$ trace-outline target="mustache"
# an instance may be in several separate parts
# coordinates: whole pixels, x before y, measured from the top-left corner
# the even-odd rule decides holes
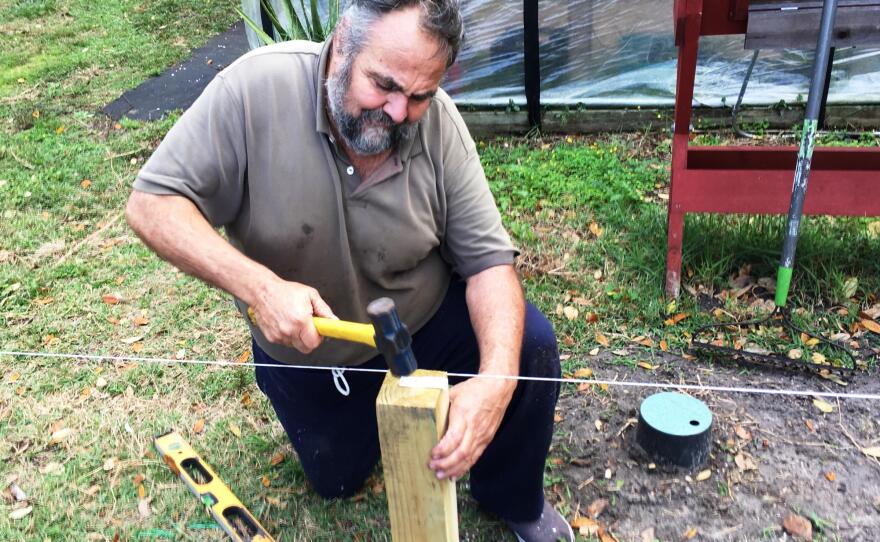
[[[404,122],[399,124],[395,123],[391,117],[380,108],[368,109],[362,111],[358,119],[363,122],[370,122],[379,124],[386,128],[390,128],[399,126],[402,127],[408,123]]]

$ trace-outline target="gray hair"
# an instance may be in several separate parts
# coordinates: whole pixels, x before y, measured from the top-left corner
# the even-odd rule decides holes
[[[442,51],[446,56],[446,68],[450,67],[454,62],[461,47],[464,32],[462,18],[459,6],[459,0],[352,0],[342,15],[339,27],[342,32],[342,43],[338,44],[341,48],[344,55],[352,58],[360,52],[366,44],[369,32],[375,22],[390,11],[418,6],[422,11],[421,28],[438,39]]]

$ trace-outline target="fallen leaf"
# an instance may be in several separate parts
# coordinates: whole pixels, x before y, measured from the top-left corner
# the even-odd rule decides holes
[[[251,354],[252,353],[248,350],[244,350],[238,357],[236,360],[237,363],[245,363],[249,361]]]
[[[832,405],[820,399],[814,399],[813,402],[814,406],[824,413],[829,414],[827,413],[832,413],[834,409]]]
[[[268,477],[264,475],[263,477],[262,475],[261,481],[262,485],[267,488],[270,487],[271,483]]]
[[[815,428],[813,423],[812,420],[805,420],[805,424],[809,431],[811,432],[815,432]]]
[[[744,427],[738,424],[735,428],[735,432],[738,437],[743,440],[747,440],[747,441],[752,439],[752,435],[749,430]]]
[[[596,237],[601,237],[601,236],[603,232],[602,228],[595,222],[592,222],[589,227],[590,232]]]
[[[692,539],[697,535],[698,531],[698,529],[694,527],[686,531],[683,535],[684,539]]]
[[[116,305],[120,303],[121,299],[120,297],[114,294],[104,294],[102,297],[103,302],[108,305]]]
[[[617,350],[612,350],[612,354],[613,354],[617,356],[626,356],[630,353],[625,349],[615,349]]]
[[[146,519],[151,516],[151,512],[150,499],[141,498],[138,502],[138,511],[141,518]]]
[[[594,323],[598,322],[599,318],[597,314],[593,312],[588,312],[585,317],[585,320],[589,323]]]
[[[880,334],[880,323],[874,322],[876,321],[865,319],[861,319],[861,325],[866,329],[876,334]]]
[[[83,179],[80,184],[81,188],[86,189],[88,189],[91,185],[92,184],[91,180],[87,179]]]
[[[609,502],[607,499],[597,499],[590,504],[587,509],[587,515],[591,518],[596,519],[605,509],[608,506]]]
[[[674,324],[676,324],[685,319],[688,318],[689,315],[685,313],[679,313],[674,315],[671,319],[672,320]]]
[[[104,471],[108,472],[113,470],[116,466],[116,462],[115,458],[109,458],[104,462],[102,467]]]
[[[239,426],[237,424],[233,423],[229,423],[228,427],[231,433],[233,433],[236,437],[241,438],[241,430]]]
[[[590,350],[589,353],[590,356],[594,356],[598,355],[599,351],[599,348],[594,348]]]
[[[563,421],[563,417],[559,414],[557,412],[554,416],[554,423],[559,423]]]
[[[142,483],[138,483],[136,491],[137,491],[137,495],[139,499],[144,499],[145,497],[145,489]]]
[[[667,352],[668,350],[668,345],[667,341],[663,340],[662,339],[659,343],[659,346],[662,351]]]
[[[14,510],[8,515],[9,519],[13,520],[17,520],[21,519],[25,517],[32,512],[33,508],[31,505],[26,507]]]
[[[859,280],[855,277],[849,277],[845,282],[843,288],[843,293],[845,297],[850,298],[855,295],[859,285]]]
[[[649,338],[644,338],[640,340],[639,339],[638,344],[650,348],[654,347],[655,344],[653,340]]]
[[[812,524],[805,518],[795,514],[789,514],[784,520],[783,525],[783,529],[794,537],[807,541],[812,541]]]
[[[576,371],[573,375],[574,378],[584,379],[593,377],[593,370],[590,368],[581,368]]]
[[[596,342],[605,347],[609,347],[610,343],[609,339],[602,334],[597,334],[596,337]]]
[[[138,473],[133,479],[133,483],[136,485],[140,485],[145,479],[145,475],[141,473]]]
[[[131,351],[135,353],[139,353],[143,350],[143,346],[144,346],[142,342],[136,342],[131,345]]]
[[[102,377],[98,377],[95,384],[97,388],[101,389],[107,386],[108,384],[107,380]]]
[[[640,361],[636,364],[640,367],[647,370],[652,370],[656,367],[650,363],[646,361]]]
[[[593,537],[599,532],[599,524],[594,519],[582,516],[576,518],[571,522],[571,526],[575,529],[577,529],[579,534],[586,537]]]
[[[62,428],[52,433],[50,438],[49,445],[54,445],[62,442],[70,437],[75,432],[70,428]]]
[[[740,471],[746,471],[757,470],[757,466],[749,455],[742,452],[736,455],[734,459],[735,463]]]
[[[137,315],[133,320],[133,324],[136,326],[145,326],[149,324],[149,321],[145,316],[141,315]]]
[[[39,468],[40,474],[49,475],[58,475],[63,473],[63,467],[60,463],[56,462],[50,462],[45,465]]]
[[[595,420],[594,424],[597,430],[601,432],[603,428],[603,425],[601,420],[597,419],[598,420]]]
[[[272,466],[276,466],[281,463],[285,461],[285,455],[281,452],[279,452],[272,456],[270,463]]]
[[[145,337],[143,335],[139,335],[137,336],[126,338],[121,340],[124,344],[128,344],[131,345],[140,341]]]
[[[240,399],[241,404],[245,407],[250,407],[253,403],[248,392],[245,392],[242,396],[241,401]]]
[[[818,352],[813,352],[811,355],[811,361],[816,364],[825,364],[826,362],[826,357],[822,354]]]
[[[824,474],[825,478],[830,482],[834,482],[836,479],[836,474],[832,471],[826,471]]]
[[[203,432],[205,426],[205,422],[204,418],[200,418],[194,424],[192,429],[194,433],[198,434]]]
[[[801,349],[795,348],[790,350],[789,351],[787,355],[789,359],[798,360],[803,357],[803,353]]]
[[[711,474],[711,469],[705,469],[697,474],[696,479],[698,481],[704,481],[710,478],[712,473]]]
[[[16,502],[20,502],[28,500],[27,494],[15,483],[11,482],[8,487],[8,491],[9,491]]]
[[[843,386],[848,386],[847,382],[843,381],[839,376],[833,373],[826,369],[819,371],[820,376],[837,384]]]

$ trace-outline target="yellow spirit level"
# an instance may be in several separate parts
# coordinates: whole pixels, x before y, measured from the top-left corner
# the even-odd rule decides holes
[[[176,432],[172,431],[154,438],[154,444],[161,457],[169,467],[206,506],[216,521],[234,542],[276,542],[209,466],[202,460],[194,449]]]

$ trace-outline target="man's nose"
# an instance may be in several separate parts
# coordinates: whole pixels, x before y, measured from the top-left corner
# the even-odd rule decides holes
[[[395,123],[400,124],[406,120],[407,114],[408,98],[403,94],[399,92],[395,92],[388,95],[388,98],[383,110],[387,114],[388,114]]]

